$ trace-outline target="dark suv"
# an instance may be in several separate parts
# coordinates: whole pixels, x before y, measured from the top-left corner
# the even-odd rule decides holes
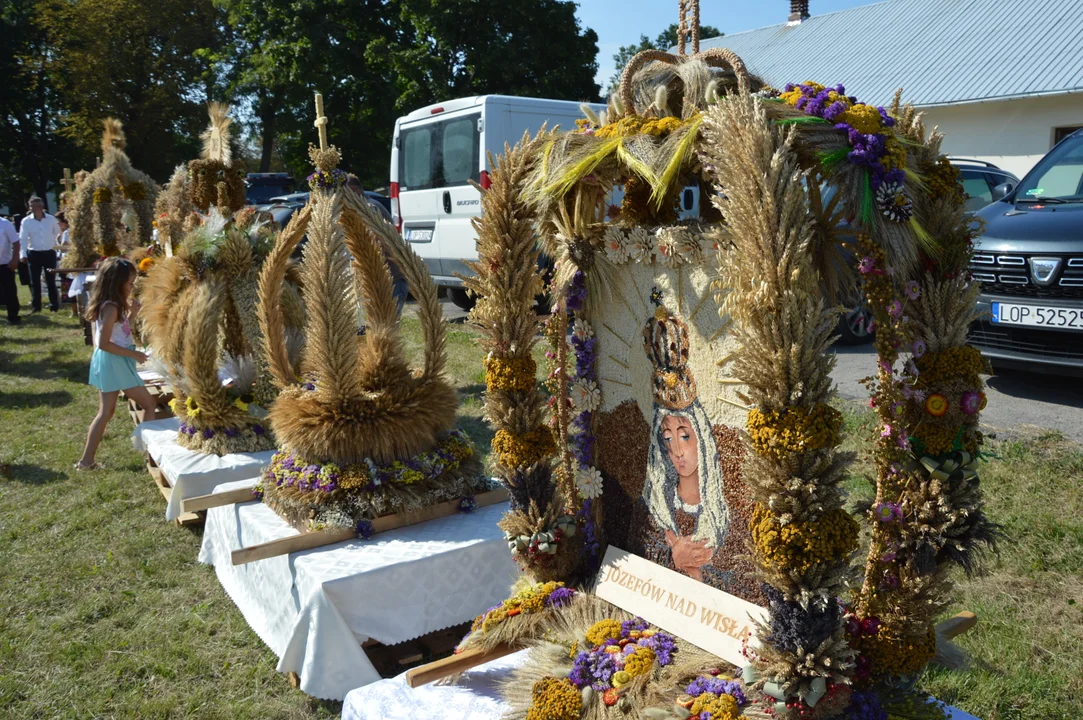
[[[991,163],[979,160],[959,158],[948,158],[952,165],[959,169],[964,191],[966,195],[965,209],[970,212],[976,212],[994,201],[994,189],[1008,182],[1013,186],[1018,185],[1019,179],[1013,174]]]
[[[1083,129],[1062,140],[1013,188],[1009,182],[994,189],[994,202],[975,214],[986,222],[983,236],[978,238],[970,270],[974,279],[983,285],[979,303],[985,315],[971,327],[971,343],[993,360],[994,366],[1044,368],[1075,375],[1083,373]]]

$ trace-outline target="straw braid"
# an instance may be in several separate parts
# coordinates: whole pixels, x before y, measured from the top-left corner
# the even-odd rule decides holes
[[[226,296],[219,282],[213,280],[201,284],[193,294],[193,299],[187,313],[189,321],[185,330],[184,353],[184,367],[187,375],[189,394],[197,401],[200,411],[199,424],[213,427],[229,426],[233,408],[218,376],[219,325]]]
[[[358,398],[361,393],[358,370],[358,338],[356,324],[356,306],[343,239],[343,230],[336,220],[340,213],[342,192],[317,193],[308,232],[309,238],[301,271],[305,290],[304,296],[308,319],[305,364],[316,372],[321,396],[335,403],[348,403]]]
[[[281,296],[283,280],[290,266],[290,257],[308,227],[311,210],[307,204],[291,220],[284,231],[279,236],[275,246],[263,264],[259,279],[259,298],[257,308],[267,361],[277,387],[283,389],[296,381],[297,377],[290,360],[287,348]]]
[[[424,366],[420,379],[431,379],[442,375],[446,361],[446,328],[435,285],[424,263],[394,228],[368,201],[351,194],[346,194],[345,206],[356,213],[381,242],[384,249],[406,279],[410,292],[418,303],[417,313],[422,326],[425,348]]]

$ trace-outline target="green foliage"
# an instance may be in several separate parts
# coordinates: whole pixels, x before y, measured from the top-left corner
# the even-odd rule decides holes
[[[673,23],[660,33],[653,41],[645,35],[641,35],[639,43],[621,46],[618,51],[613,57],[617,70],[611,78],[607,92],[612,92],[618,87],[622,70],[636,54],[645,50],[654,49],[667,51],[678,45],[678,23]],[[712,26],[701,26],[700,33],[701,39],[717,37],[724,35],[719,29]],[[690,45],[686,50],[690,53]]]
[[[206,124],[205,98],[213,87],[214,78],[210,64],[198,51],[216,44],[220,38],[219,15],[210,0],[157,0],[153,3],[140,0],[41,0],[36,5],[37,23],[47,36],[50,47],[45,64],[48,80],[58,95],[59,106],[52,111],[63,115],[62,134],[73,139],[86,154],[84,166],[93,168],[93,157],[100,155],[101,120],[114,116],[123,122],[128,144],[126,151],[135,166],[162,182],[177,164],[198,155],[199,135]]]

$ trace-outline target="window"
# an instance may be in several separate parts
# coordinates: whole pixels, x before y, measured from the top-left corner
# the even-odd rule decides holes
[[[1062,127],[1054,128],[1054,133],[1053,144],[1056,145],[1074,132],[1083,129],[1083,126],[1072,126],[1070,127]]]
[[[963,188],[965,194],[967,198],[965,202],[965,210],[971,212],[978,210],[992,202],[992,195],[990,185],[986,178],[985,173],[975,170],[965,169],[961,171]]]
[[[1017,194],[1017,202],[1029,200],[1034,203],[1046,198],[1077,202],[1083,199],[1083,137],[1077,136],[1064,141],[1042,159],[1020,184]]]
[[[403,130],[400,136],[400,186],[403,191],[423,190],[465,185],[471,180],[478,181],[480,176],[479,167],[480,141],[477,125],[479,115],[473,115],[436,122],[430,122],[417,128]]]
[[[474,151],[478,144],[478,138],[476,130],[476,117],[471,116],[446,122],[443,129],[442,157],[443,185],[461,185],[478,175]]]
[[[400,184],[403,189],[416,190],[427,189],[433,187],[433,177],[432,146],[433,132],[438,126],[432,125],[407,131],[403,134]]]

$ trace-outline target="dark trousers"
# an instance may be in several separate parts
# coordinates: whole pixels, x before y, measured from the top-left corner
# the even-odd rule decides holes
[[[41,279],[44,274],[49,300],[50,309],[54,312],[59,309],[58,293],[55,274],[51,274],[45,271],[57,268],[57,256],[55,251],[51,250],[44,251],[28,251],[28,259],[31,275],[32,308],[37,311],[42,310]]]
[[[20,305],[18,297],[16,282],[17,271],[9,269],[8,265],[0,265],[0,304],[6,305],[7,309],[7,316],[9,320],[14,322],[18,320]]]

